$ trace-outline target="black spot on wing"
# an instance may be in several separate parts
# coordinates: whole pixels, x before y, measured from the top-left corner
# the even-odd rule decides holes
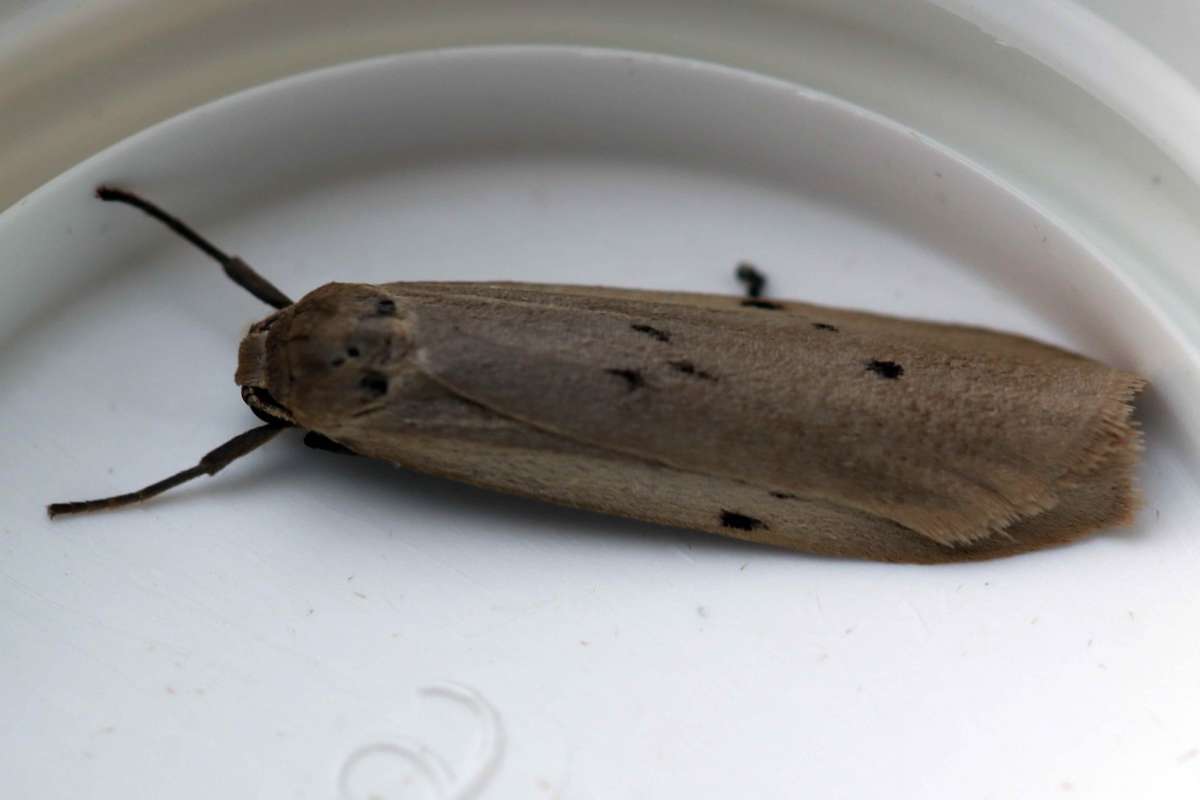
[[[720,513],[720,522],[722,526],[736,530],[749,531],[769,528],[763,521],[737,512],[722,509]]]
[[[669,332],[662,330],[646,324],[635,324],[630,326],[633,330],[647,335],[661,342],[668,342],[672,339]]]
[[[896,380],[904,374],[904,369],[900,364],[891,361],[871,360],[866,363],[866,369],[886,379]]]
[[[833,332],[837,332],[840,330],[835,326],[830,324],[818,322],[812,323],[812,327],[818,330],[821,330]]]
[[[680,373],[692,376],[698,379],[714,382],[719,380],[717,377],[706,371],[696,367],[693,362],[686,360],[679,360],[675,361],[669,361],[668,364],[671,368]]]
[[[646,385],[640,370],[630,369],[605,369],[606,373],[624,379],[627,383],[629,391],[632,392]]]

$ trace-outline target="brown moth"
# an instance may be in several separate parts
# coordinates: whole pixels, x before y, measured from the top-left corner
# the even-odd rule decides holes
[[[540,500],[819,554],[905,562],[946,562],[1007,555],[1071,541],[1093,531],[1130,522],[1138,501],[1133,479],[1142,439],[1130,413],[1143,379],[1026,337],[980,329],[760,298],[764,278],[747,265],[738,269],[750,297],[514,283],[325,284],[294,303],[239,259],[226,255],[162,210],[123,190],[100,188],[100,198],[134,204],[220,260],[231,278],[279,310],[252,326],[240,345],[236,379],[245,401],[267,424],[236,437],[186,471],[127,496],[49,506],[50,516],[136,503],[199,475],[212,474],[290,426],[307,430],[306,443]]]

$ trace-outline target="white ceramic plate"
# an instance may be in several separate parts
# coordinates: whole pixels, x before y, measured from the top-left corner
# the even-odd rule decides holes
[[[1197,510],[1186,479],[1182,393],[1162,365],[1191,364],[1189,354],[1130,288],[1125,275],[989,176],[903,127],[803,88],[717,67],[654,56],[560,48],[496,48],[407,55],[310,73],[214,103],[155,127],[92,158],[0,215],[2,377],[4,515],[0,554],[0,756],[14,796],[211,796],[377,797],[1020,796],[1179,796],[1197,783],[1200,718]],[[231,381],[239,334],[268,310],[224,279],[217,267],[138,213],[90,198],[100,181],[132,187],[180,214],[296,297],[328,280],[511,279],[735,292],[732,265],[747,258],[769,273],[775,295],[1019,330],[1152,375],[1169,389],[1148,396],[1147,506],[1135,528],[1053,551],[981,564],[926,568],[819,559],[511,499],[373,463],[308,451],[291,435],[221,473],[135,510],[48,523],[43,502],[126,491],[187,465],[253,421]]]

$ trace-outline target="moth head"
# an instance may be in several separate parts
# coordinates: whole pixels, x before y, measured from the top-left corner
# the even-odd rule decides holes
[[[393,380],[400,370],[411,345],[404,309],[393,295],[373,285],[331,283],[318,288],[295,303],[254,324],[241,342],[236,380],[242,388],[243,399],[261,417],[318,430],[328,430],[355,417],[371,413],[386,404]]]

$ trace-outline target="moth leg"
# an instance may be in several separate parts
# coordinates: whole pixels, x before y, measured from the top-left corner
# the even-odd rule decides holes
[[[115,187],[101,186],[96,189],[96,195],[99,199],[110,202],[121,202],[137,208],[160,222],[220,263],[229,278],[263,302],[275,308],[283,308],[292,304],[292,300],[238,257],[226,254],[177,218],[167,213],[154,204],[133,193]]]
[[[101,499],[49,504],[46,510],[50,518],[65,514],[82,513],[117,508],[142,502],[190,480],[205,475],[214,475],[237,459],[251,452],[272,439],[284,426],[276,424],[267,424],[239,434],[201,458],[197,465],[134,492]]]
[[[354,456],[360,455],[353,450],[314,431],[310,431],[304,435],[303,443],[310,448],[338,454]]]
[[[749,262],[740,262],[735,271],[736,279],[744,284],[747,298],[753,300],[761,298],[767,281],[766,277]]]

